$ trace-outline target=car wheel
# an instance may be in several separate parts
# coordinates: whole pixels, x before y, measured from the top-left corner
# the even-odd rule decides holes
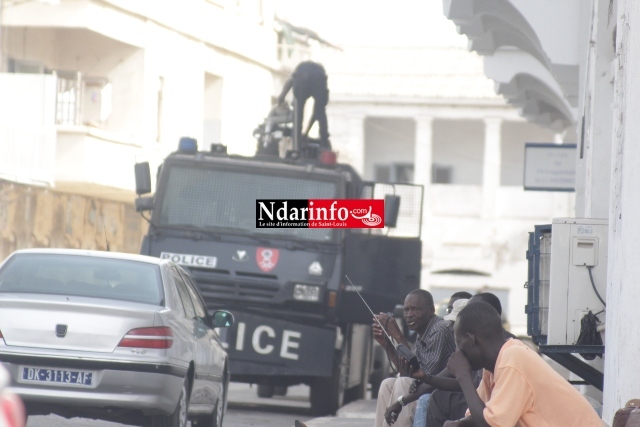
[[[226,406],[227,382],[223,381],[222,389],[220,394],[217,399],[213,412],[209,415],[205,417],[199,419],[197,425],[205,427],[222,427],[222,424],[225,412]]]
[[[274,386],[266,385],[258,385],[257,390],[257,396],[261,398],[269,398],[273,397],[275,390]]]
[[[188,381],[185,377],[182,387],[180,396],[174,412],[170,416],[160,415],[156,415],[151,418],[151,427],[187,427],[187,413],[189,398],[188,385]]]
[[[286,396],[288,391],[288,387],[286,386],[275,386],[274,389],[274,395],[281,396]]]

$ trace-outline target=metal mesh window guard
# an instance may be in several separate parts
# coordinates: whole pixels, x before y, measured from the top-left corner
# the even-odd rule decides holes
[[[423,186],[410,184],[392,184],[368,183],[363,187],[362,198],[384,199],[385,195],[393,195],[400,196],[401,202],[396,227],[372,230],[369,230],[373,233],[378,233],[390,236],[397,237],[418,238],[421,234],[422,205],[423,193]]]
[[[297,177],[287,177],[245,172],[237,172],[173,166],[169,172],[168,185],[163,198],[160,216],[160,225],[186,226],[209,230],[227,228],[258,234],[278,235],[316,241],[332,241],[335,230],[329,229],[287,228],[266,228],[256,229],[256,199],[325,199],[334,198],[336,194],[336,183],[325,182]]]

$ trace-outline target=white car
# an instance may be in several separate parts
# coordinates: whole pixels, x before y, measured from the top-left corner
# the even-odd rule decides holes
[[[0,359],[11,375],[12,389],[23,399],[29,415],[54,413],[66,417],[87,417],[149,426],[184,427],[189,419],[198,421],[198,426],[221,427],[225,409],[229,374],[227,355],[214,328],[230,326],[234,317],[227,311],[208,313],[202,298],[186,272],[170,261],[149,257],[118,253],[75,250],[17,250],[0,265]]]

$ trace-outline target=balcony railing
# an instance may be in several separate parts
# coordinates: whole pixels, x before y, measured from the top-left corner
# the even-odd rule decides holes
[[[56,125],[82,125],[82,104],[81,106],[83,86],[82,75],[80,72],[64,72],[56,71],[57,79],[56,104]]]
[[[111,86],[106,78],[85,76],[80,72],[56,71],[57,82],[56,99],[56,111],[55,124],[60,125],[71,126],[90,125],[103,127],[111,109]]]

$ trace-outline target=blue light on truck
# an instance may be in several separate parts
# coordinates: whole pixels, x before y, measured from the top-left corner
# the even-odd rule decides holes
[[[187,137],[182,137],[179,141],[178,150],[180,153],[195,154],[197,151],[197,140],[193,138]]]
[[[299,284],[295,284],[293,291],[293,295],[294,299],[302,301],[314,302],[318,302],[320,297],[320,287],[318,286]]]

